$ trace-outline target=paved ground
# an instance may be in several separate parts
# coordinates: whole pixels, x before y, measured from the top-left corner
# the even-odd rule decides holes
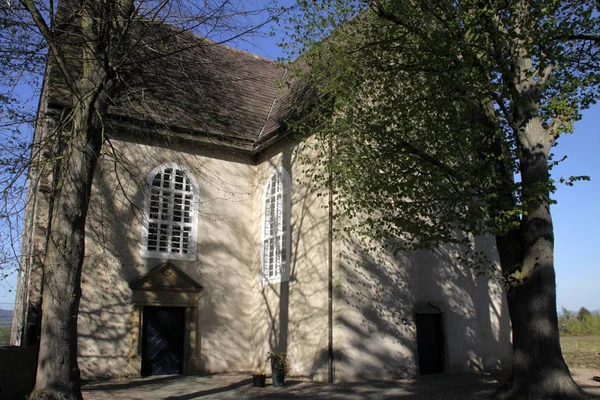
[[[84,399],[90,400],[125,399],[129,400],[154,399],[178,400],[199,399],[207,400],[218,399],[335,399],[343,400],[384,399],[471,399],[488,398],[498,387],[497,377],[481,374],[461,374],[426,376],[417,379],[339,384],[330,385],[291,378],[286,381],[286,386],[282,388],[273,388],[269,377],[266,388],[253,388],[250,373],[225,373],[201,376],[169,376],[107,381],[88,384],[84,386]],[[594,376],[600,374],[598,370],[575,369],[571,372],[583,389],[600,398],[600,383],[590,379]]]

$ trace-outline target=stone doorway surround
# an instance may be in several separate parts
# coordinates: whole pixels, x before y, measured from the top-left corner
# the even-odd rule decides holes
[[[198,309],[200,293],[204,288],[197,282],[171,263],[165,263],[154,268],[147,273],[129,282],[132,293],[132,299],[133,307],[130,320],[128,364],[130,372],[137,376],[141,376],[142,351],[141,344],[141,338],[143,319],[143,308],[146,306],[185,307],[184,324],[183,375],[193,375],[201,372],[198,352],[200,348],[199,315]]]

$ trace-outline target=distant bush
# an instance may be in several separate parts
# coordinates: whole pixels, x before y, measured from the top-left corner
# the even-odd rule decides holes
[[[577,314],[577,318],[581,321],[588,317],[592,315],[590,311],[586,308],[585,307],[581,307]]]
[[[568,310],[564,307],[562,307],[562,312],[558,319],[559,325],[559,333],[565,335],[596,335],[600,334],[600,315],[597,311],[593,313],[583,307],[576,313]]]

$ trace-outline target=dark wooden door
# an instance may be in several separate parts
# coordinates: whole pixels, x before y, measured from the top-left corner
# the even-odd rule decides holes
[[[183,371],[184,314],[185,308],[181,307],[144,307],[143,316],[142,343],[142,376],[157,375],[181,374]]]
[[[442,373],[444,369],[444,341],[442,319],[441,314],[416,314],[417,338],[417,343],[419,363],[419,372],[421,375]]]

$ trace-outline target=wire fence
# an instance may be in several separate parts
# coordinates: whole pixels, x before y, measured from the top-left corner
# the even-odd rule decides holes
[[[12,322],[14,311],[14,303],[0,303],[0,346],[6,346],[10,345],[10,339]]]

